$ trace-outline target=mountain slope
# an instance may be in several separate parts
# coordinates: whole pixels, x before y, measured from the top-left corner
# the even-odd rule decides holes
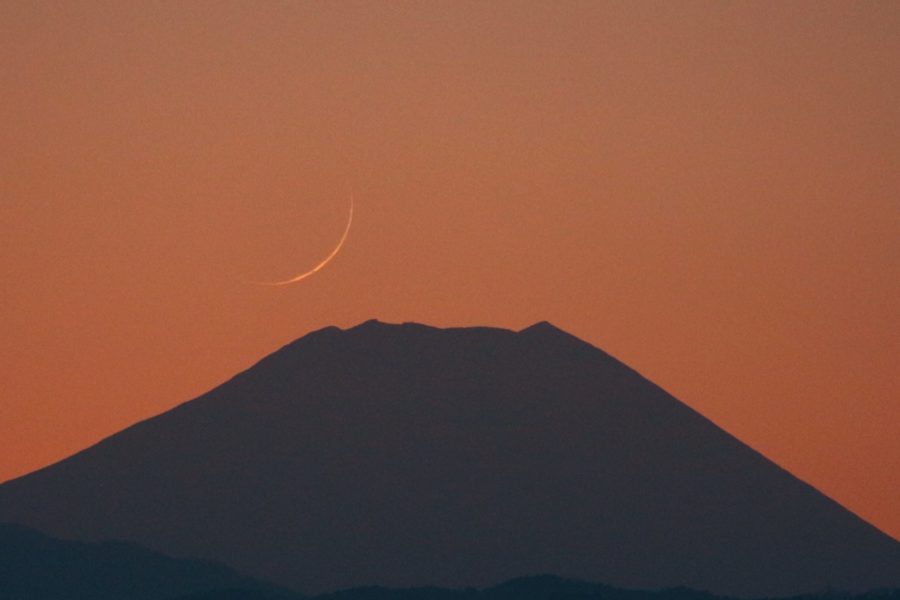
[[[203,592],[218,596],[223,590],[240,589],[257,592],[273,599],[276,588],[239,575],[225,566],[198,560],[174,559],[129,543],[113,542],[88,543],[55,539],[17,525],[0,524],[0,598],[7,600],[73,600],[87,598],[94,600],[159,600]]]
[[[416,324],[392,325],[371,321],[348,330],[326,328],[294,342],[202,397],[127,429],[56,465],[0,486],[0,517],[67,537],[128,539],[168,553],[217,559],[255,576],[312,593],[364,585],[408,586],[484,586],[528,574],[547,573],[635,588],[683,586],[742,596],[785,595],[834,588],[856,591],[900,584],[900,545],[752,450],[609,355],[543,322],[519,332],[490,328],[438,329]]]

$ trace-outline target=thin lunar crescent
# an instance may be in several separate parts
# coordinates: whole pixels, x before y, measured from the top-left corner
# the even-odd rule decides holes
[[[349,233],[353,218],[354,199],[351,192],[350,201],[349,217],[346,226],[340,239],[337,245],[328,256],[312,269],[286,280],[274,282],[266,282],[261,285],[282,286],[298,282],[314,274],[323,268],[338,254],[345,242]]]

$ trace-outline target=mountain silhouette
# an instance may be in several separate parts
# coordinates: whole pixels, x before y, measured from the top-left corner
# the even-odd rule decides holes
[[[0,486],[0,518],[70,539],[126,539],[174,556],[196,556],[224,562],[250,575],[314,595],[359,586],[489,586],[523,575],[547,573],[630,588],[654,589],[682,586],[742,597],[784,596],[833,588],[855,592],[900,585],[900,544],[754,451],[608,354],[544,322],[517,332],[493,328],[440,329],[418,324],[393,325],[370,321],[346,330],[328,327],[298,339],[201,397],[129,428],[61,462]]]
[[[239,575],[225,566],[198,560],[175,559],[145,549],[131,543],[115,542],[88,543],[55,539],[17,525],[0,523],[0,597],[4,600],[160,600],[187,595],[205,593],[212,597],[224,597],[236,590],[255,598],[275,598],[280,591],[273,586]]]

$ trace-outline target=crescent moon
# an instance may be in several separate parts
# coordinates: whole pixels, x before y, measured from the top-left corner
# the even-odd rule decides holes
[[[352,223],[353,218],[354,200],[353,194],[351,192],[350,199],[349,217],[342,235],[337,245],[328,256],[312,269],[286,280],[273,282],[265,282],[260,285],[279,286],[283,286],[299,282],[309,277],[324,268],[339,252],[347,239]]]

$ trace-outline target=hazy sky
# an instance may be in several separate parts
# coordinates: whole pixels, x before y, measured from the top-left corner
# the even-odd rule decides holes
[[[90,2],[0,2],[0,279],[0,481],[46,465],[126,426],[200,394],[297,336],[327,325],[349,326],[371,319],[518,328],[546,319],[615,355],[732,433],[895,537],[900,537],[900,84],[900,3],[894,2]],[[247,281],[285,279],[315,266],[338,242],[347,216],[349,187],[357,197],[353,228],[341,253],[324,270],[292,287],[260,287]]]

